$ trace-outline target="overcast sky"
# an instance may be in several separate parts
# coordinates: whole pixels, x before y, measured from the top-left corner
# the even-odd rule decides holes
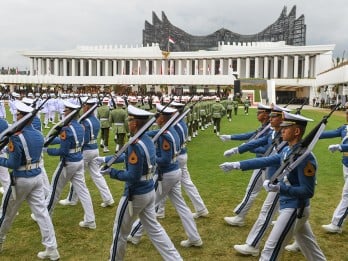
[[[198,0],[129,0],[125,1],[107,0],[2,0],[0,4],[0,67],[17,67],[21,69],[29,68],[29,60],[17,53],[22,50],[40,50],[45,51],[70,50],[79,45],[134,45],[142,43],[142,32],[145,20],[152,22],[152,11],[154,11],[161,20],[161,12],[164,11],[172,24],[193,35],[207,35],[223,27],[237,33],[244,34],[255,34],[264,29],[278,18],[285,5],[288,13],[295,4],[297,8],[297,18],[304,13],[307,29],[307,45],[330,44],[337,44],[333,55],[341,57],[346,49],[345,57],[348,58],[348,5],[346,0],[303,0],[293,1],[271,0],[210,0],[206,1]]]

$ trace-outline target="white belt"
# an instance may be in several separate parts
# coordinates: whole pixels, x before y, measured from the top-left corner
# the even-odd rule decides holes
[[[141,176],[140,180],[143,181],[147,181],[153,179],[153,174],[151,173],[144,175]]]
[[[16,169],[21,171],[24,170],[29,170],[39,168],[40,163],[38,162],[36,163],[34,163],[21,166],[18,168]]]
[[[70,148],[69,153],[76,153],[81,151],[81,147],[77,147],[79,148],[71,149]]]
[[[114,123],[115,126],[124,126],[124,123]]]
[[[107,118],[100,118],[101,121],[110,120]]]
[[[96,144],[97,142],[97,140],[95,139],[91,140],[87,143],[90,144]]]

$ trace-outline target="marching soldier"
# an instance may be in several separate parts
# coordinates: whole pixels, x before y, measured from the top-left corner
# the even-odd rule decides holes
[[[155,163],[156,153],[155,147],[150,137],[143,133],[136,141],[129,146],[125,154],[126,170],[108,169],[102,171],[103,174],[110,173],[110,177],[118,180],[125,181],[125,190],[123,195],[120,200],[114,224],[113,233],[113,239],[110,251],[110,261],[123,260],[126,251],[127,237],[130,232],[133,223],[138,217],[143,225],[150,239],[161,255],[164,260],[172,261],[183,260],[163,228],[156,219],[155,210],[155,199],[154,182],[152,178]],[[139,109],[129,104],[128,109],[129,118],[128,118],[129,131],[134,135],[145,125],[149,117],[152,113]]]
[[[230,121],[231,123],[232,117],[232,113],[233,103],[231,99],[229,97],[226,102],[226,113],[228,121]]]
[[[232,226],[244,226],[244,222],[245,218],[262,187],[263,177],[263,172],[259,169],[255,169],[252,174],[246,189],[246,192],[243,199],[234,210],[236,216],[224,218],[225,222]],[[231,140],[250,140],[258,136],[267,136],[270,130],[269,119],[269,115],[271,111],[271,108],[260,103],[258,104],[257,119],[261,123],[261,127],[256,131],[242,134],[228,135],[221,135],[220,139],[224,141]],[[238,153],[238,149],[233,148],[224,152],[224,156],[229,156]],[[264,152],[260,153],[255,151],[257,157],[262,157]]]
[[[220,105],[220,99],[218,96],[216,99],[216,103],[212,105],[212,116],[214,124],[214,134],[215,132],[218,137],[220,134],[220,125],[222,116],[225,114],[225,109],[221,103]]]
[[[34,129],[30,121],[21,131],[11,136],[8,145],[9,158],[0,158],[0,165],[13,170],[12,174],[15,180],[15,184],[10,186],[5,196],[2,216],[0,219],[0,253],[6,236],[22,202],[26,200],[35,216],[41,232],[43,245],[46,247],[45,251],[39,252],[37,256],[42,259],[58,260],[60,257],[57,248],[57,244],[53,225],[45,204],[45,199],[40,168],[39,163],[44,143],[44,139],[41,133]],[[21,120],[27,114],[34,110],[20,101],[13,102],[17,112],[17,121]]]
[[[100,173],[99,166],[94,159],[99,156],[99,152],[98,148],[97,139],[100,129],[100,123],[94,114],[94,111],[90,111],[90,114],[84,119],[81,122],[85,130],[84,141],[82,148],[84,164],[84,169],[87,170],[88,169],[92,179],[99,191],[103,201],[101,204],[101,207],[105,207],[112,206],[114,203],[113,197],[107,184],[104,177]],[[70,187],[70,191],[67,198],[58,202],[62,205],[76,205],[78,201],[78,196],[72,185]],[[83,112],[85,113],[89,111],[98,101],[98,100],[94,98],[89,98],[86,102],[83,107]]]
[[[100,145],[103,149],[103,151],[104,153],[109,152],[108,146],[109,144],[109,134],[110,124],[109,120],[110,114],[110,109],[108,105],[109,103],[109,99],[108,97],[104,97],[102,101],[102,106],[100,106],[97,110],[97,118],[99,119],[101,126],[101,138]]]
[[[116,152],[121,148],[122,148],[125,142],[125,139],[128,132],[127,115],[127,113],[125,109],[123,109],[124,105],[124,100],[121,98],[117,98],[116,101],[116,108],[110,112],[110,114],[109,118],[110,124],[114,125],[115,136],[114,140],[116,145],[115,152]]]
[[[163,200],[167,196],[168,196],[179,215],[186,233],[190,237],[186,240],[181,241],[180,245],[184,247],[199,247],[203,245],[203,243],[197,229],[193,216],[184,199],[181,193],[181,186],[180,182],[181,178],[181,174],[179,169],[179,165],[176,157],[180,150],[180,139],[173,126],[170,126],[165,132],[160,135],[157,141],[156,156],[156,160],[158,171],[158,179],[161,183],[160,187],[156,191],[156,204]],[[157,120],[158,125],[161,127],[165,125],[176,111],[176,109],[170,108],[165,108],[161,105],[157,103],[157,111],[161,113]],[[142,235],[142,230],[138,221],[133,226],[133,230],[127,239],[134,244],[138,244]],[[155,136],[158,131],[147,132],[150,137]]]
[[[81,124],[79,124],[77,120],[78,114],[74,117],[68,125],[63,127],[60,132],[58,137],[51,144],[60,144],[60,148],[44,148],[43,152],[47,152],[51,156],[59,156],[61,159],[52,178],[50,195],[46,198],[46,205],[51,216],[55,206],[65,185],[70,181],[75,189],[84,210],[84,221],[79,222],[79,226],[85,228],[94,229],[96,228],[95,217],[91,197],[85,182],[83,156],[81,152],[85,133]],[[75,110],[79,110],[80,106],[73,104],[68,101],[64,101],[65,109],[65,117]],[[31,216],[35,220],[36,216]]]
[[[276,184],[272,183],[268,178],[262,183],[266,191],[279,193],[280,210],[278,218],[269,236],[261,253],[260,261],[279,260],[284,250],[284,246],[288,243],[290,239],[294,236],[300,247],[303,254],[307,260],[317,261],[326,260],[324,255],[317,243],[309,223],[310,205],[310,198],[313,197],[315,188],[317,163],[314,154],[311,152],[304,157],[300,157],[294,160],[299,160],[298,164]],[[249,169],[262,168],[277,165],[281,165],[283,161],[287,160],[298,147],[306,128],[307,122],[312,120],[299,115],[284,112],[283,122],[281,123],[283,140],[288,142],[288,146],[279,154],[275,154],[268,157],[259,158],[237,162],[227,162],[220,165],[220,168],[226,171],[237,169],[245,170]]]

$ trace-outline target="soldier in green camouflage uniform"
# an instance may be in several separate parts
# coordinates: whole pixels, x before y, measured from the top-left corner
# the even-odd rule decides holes
[[[227,118],[231,123],[232,117],[232,113],[233,103],[231,99],[227,99],[229,100],[226,100],[226,112]]]
[[[234,97],[233,102],[234,115],[237,115],[238,111],[238,105],[239,107],[238,101],[236,97]]]
[[[109,152],[108,146],[109,136],[110,123],[109,120],[110,113],[110,109],[108,105],[109,103],[109,99],[108,97],[104,97],[102,101],[102,106],[100,106],[97,110],[97,118],[99,119],[101,127],[101,137],[100,146],[104,148],[103,151],[105,152]]]
[[[225,110],[224,106],[220,103],[220,98],[217,97],[216,100],[215,104],[212,105],[212,115],[214,123],[214,133],[216,133],[218,137],[219,136],[220,128],[220,124],[222,116],[225,114]]]
[[[126,110],[122,107],[124,107],[124,100],[120,98],[119,97],[116,101],[116,109],[112,110],[109,117],[110,124],[114,126],[114,130],[115,134],[114,140],[116,145],[115,152],[116,152],[121,148],[122,148],[125,143],[125,138],[128,133],[129,133],[128,128],[127,115],[128,117]]]
[[[249,97],[247,97],[244,102],[244,111],[246,115],[248,115],[248,111],[250,106],[250,102]]]

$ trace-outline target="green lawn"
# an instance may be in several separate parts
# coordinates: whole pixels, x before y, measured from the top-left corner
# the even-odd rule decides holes
[[[233,249],[233,245],[244,243],[247,235],[257,216],[266,194],[263,190],[247,217],[245,227],[237,228],[229,226],[224,222],[223,217],[233,215],[233,209],[241,200],[250,177],[251,171],[236,171],[226,174],[217,166],[224,161],[236,161],[253,157],[251,153],[235,155],[230,158],[224,158],[223,153],[226,149],[236,146],[242,142],[233,141],[224,143],[214,134],[211,125],[206,131],[199,131],[199,135],[188,144],[189,154],[189,160],[188,164],[192,179],[198,188],[210,212],[209,217],[197,220],[198,229],[204,242],[204,247],[187,249],[180,247],[180,241],[186,239],[179,217],[169,202],[167,201],[166,218],[160,221],[180,253],[185,260],[259,260],[255,257],[244,257],[236,253]],[[93,231],[80,228],[78,224],[83,218],[81,203],[74,207],[57,205],[53,218],[57,239],[62,260],[107,260],[111,241],[113,224],[117,204],[113,208],[100,208],[101,198],[88,173],[86,179],[92,195],[97,225],[97,229]],[[319,163],[318,174],[318,183],[312,203],[310,222],[319,243],[328,260],[348,260],[345,249],[348,238],[348,232],[332,235],[326,233],[321,229],[321,225],[330,223],[333,212],[340,199],[343,185],[341,158],[340,153],[330,153],[327,149],[328,145],[341,142],[339,138],[319,141],[314,150]],[[36,223],[30,219],[30,211],[27,204],[23,204],[6,239],[3,251],[0,255],[0,260],[36,260],[37,252],[43,250],[40,233]],[[239,115],[230,122],[223,120],[221,134],[240,133],[255,130],[258,126],[255,109],[250,109],[249,116]],[[144,236],[138,246],[129,245],[127,249],[126,260],[161,260],[160,256],[152,245],[148,237]],[[315,120],[306,130],[310,130],[329,111],[309,110],[303,110],[302,114]],[[341,125],[345,122],[344,112],[335,112],[329,120],[327,129],[334,129]],[[106,178],[117,202],[122,193],[124,183]],[[59,159],[45,155],[45,162],[47,173],[51,176]],[[285,253],[282,260],[305,260],[300,253],[295,254]],[[65,198],[68,187],[63,194]],[[111,151],[115,150],[112,145]],[[188,203],[192,210],[192,205]]]

